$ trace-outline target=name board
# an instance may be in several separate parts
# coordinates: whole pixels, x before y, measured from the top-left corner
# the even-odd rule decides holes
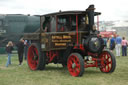
[[[54,46],[67,46],[67,43],[70,43],[72,38],[70,35],[52,35],[52,43],[54,43]]]

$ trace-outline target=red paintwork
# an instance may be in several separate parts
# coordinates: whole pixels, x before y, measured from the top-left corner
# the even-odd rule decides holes
[[[71,55],[68,60],[67,63],[68,61],[67,66],[69,71],[72,76],[78,76],[80,72],[80,62],[78,58],[76,57],[78,56],[72,55]],[[73,63],[75,65],[73,69]]]
[[[93,63],[87,63],[89,62],[85,61],[85,67],[84,65],[85,68],[92,67],[100,67],[98,65],[98,61],[101,61],[101,59],[97,58],[93,58],[93,56],[91,61],[93,61]]]
[[[80,48],[84,53],[85,49],[83,45],[84,44],[80,44]]]
[[[99,54],[95,53],[88,52],[88,56],[93,56],[92,59],[93,62],[94,60],[94,63],[87,63],[86,59],[84,64],[86,65],[84,66],[85,68],[92,67],[98,67],[98,60],[102,61],[100,60],[102,59],[96,58],[93,57],[98,56],[98,55]],[[74,49],[78,49],[84,52],[85,50],[84,46],[81,44],[79,46],[75,46]]]
[[[57,52],[50,51],[46,53],[47,58],[48,56],[49,62],[50,63],[57,55],[58,57],[58,52],[56,51]]]
[[[107,52],[103,52],[100,56],[101,61],[102,59],[101,63],[101,67],[100,68],[102,72],[109,72],[111,70],[112,66],[112,62],[111,55]]]
[[[76,46],[74,46],[74,49],[78,49],[82,51],[83,53],[85,50],[85,49],[83,45],[84,44],[80,44]]]
[[[103,72],[109,72],[109,71],[111,68],[110,64],[111,65],[112,65],[112,61],[110,62],[107,60],[110,59],[111,57],[107,52],[103,52],[100,56],[101,57],[97,58],[94,57],[99,55],[95,53],[96,54],[88,52],[88,56],[93,56],[91,61],[93,61],[93,63],[88,63],[85,59],[84,65],[85,63],[84,67],[86,68],[91,67],[98,67],[102,68],[100,69],[103,70]],[[77,69],[81,68],[79,66],[75,68],[71,68],[71,66],[73,63],[74,62],[77,66],[79,63],[79,59],[76,59],[78,58],[74,55],[73,55],[69,57],[68,62],[71,62],[69,63],[68,63],[67,67],[68,65],[68,69],[70,69],[70,74],[73,76],[78,76],[79,74],[79,70],[77,73],[76,70]],[[54,56],[58,56],[58,52],[56,51],[57,52],[50,51],[46,53],[46,54],[49,59],[49,63],[53,61],[52,60],[56,57]],[[78,45],[80,46],[75,46],[74,49],[78,49],[82,51],[86,51],[85,50],[82,44]],[[98,66],[99,62],[97,61],[100,61],[101,62],[99,66]],[[108,59],[106,59],[105,55],[106,56],[108,56]],[[107,63],[107,65],[103,62],[106,61]]]
[[[100,59],[94,57],[99,55],[96,53],[94,53],[88,52],[88,56],[92,56],[92,60],[90,60],[95,62],[92,63],[88,63],[85,59],[85,67],[84,65],[85,68],[92,67],[98,67],[98,61],[96,61]]]
[[[61,27],[61,32],[65,31],[64,30],[64,27]]]
[[[39,56],[37,48],[34,46],[30,46],[32,47],[29,47],[27,59],[28,59],[28,64],[31,70],[36,70],[38,64],[39,58]],[[38,59],[37,60],[33,58],[35,58],[34,50],[35,52],[38,57]]]
[[[84,67],[86,68],[91,67],[100,67],[101,71],[104,72],[109,72],[111,70],[112,66],[112,62],[111,55],[107,52],[103,51],[105,52],[102,52],[100,56],[98,57],[100,58],[96,58],[92,57],[92,59],[93,63],[88,63],[85,59],[85,64],[84,62],[85,66]],[[100,66],[98,66],[98,65],[99,65]]]
[[[99,54],[95,53],[88,52],[89,57],[90,56],[94,56],[92,57],[99,56],[97,55]]]

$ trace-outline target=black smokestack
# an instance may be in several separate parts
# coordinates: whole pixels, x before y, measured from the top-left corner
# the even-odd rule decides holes
[[[94,5],[90,5],[86,10],[88,14],[89,22],[89,30],[93,30],[94,20],[94,9],[95,11]]]

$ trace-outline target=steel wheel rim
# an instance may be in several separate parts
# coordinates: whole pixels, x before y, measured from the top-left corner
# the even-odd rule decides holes
[[[30,68],[30,69],[34,70],[38,69],[37,68],[39,57],[38,51],[36,47],[32,45],[33,46],[29,47],[28,54],[28,64]],[[37,56],[36,57],[36,55],[37,55]]]
[[[108,52],[104,52],[101,56],[102,61],[101,64],[101,68],[100,68],[102,72],[109,72],[112,68],[112,60],[111,56]]]
[[[68,65],[68,69],[71,75],[74,76],[78,76],[80,72],[80,63],[78,58],[76,57],[78,56],[72,55],[71,55],[68,60],[68,61],[67,65],[68,63],[67,67]]]

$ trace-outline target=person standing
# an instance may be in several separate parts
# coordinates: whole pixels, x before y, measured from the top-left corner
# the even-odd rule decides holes
[[[29,45],[27,40],[24,41],[24,47],[25,45],[24,50],[25,57],[24,58],[26,61],[27,57],[27,50]]]
[[[116,43],[116,56],[120,56],[121,45],[122,39],[118,34],[115,41]]]
[[[115,39],[113,35],[112,34],[110,41],[110,48],[111,52],[114,50],[115,46]]]
[[[122,48],[122,56],[127,56],[127,48],[128,42],[125,38],[124,36],[122,39],[122,44],[121,42]]]
[[[104,46],[106,50],[107,47],[107,38],[105,38],[104,36],[102,37],[104,41]]]
[[[8,65],[11,65],[11,56],[13,48],[13,44],[12,41],[9,41],[7,45],[6,46],[6,51],[8,54],[8,59],[7,60],[6,67],[8,67]]]
[[[99,35],[99,39],[101,43],[101,45],[105,46],[104,45],[104,40],[102,35]]]
[[[23,57],[24,49],[24,41],[25,40],[21,39],[20,40],[16,45],[18,49],[18,55],[19,61],[19,65],[21,65],[23,61]]]

